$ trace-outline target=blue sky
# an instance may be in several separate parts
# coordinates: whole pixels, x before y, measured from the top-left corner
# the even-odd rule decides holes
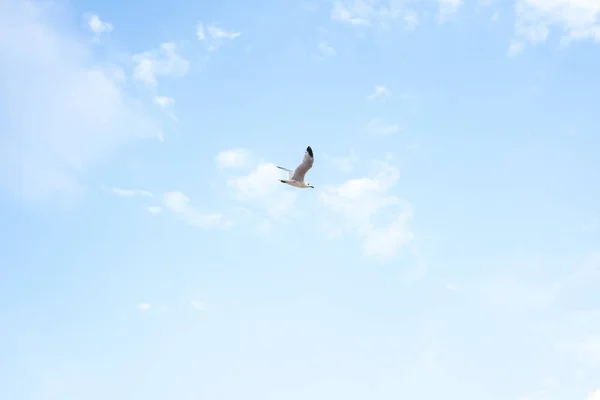
[[[598,138],[600,3],[596,0],[278,1],[60,1],[0,0],[0,320],[0,397],[13,400],[80,399],[297,399],[600,400],[600,206]],[[316,189],[299,190],[277,182],[282,175],[275,165],[294,168],[310,144],[316,159],[307,179]]]

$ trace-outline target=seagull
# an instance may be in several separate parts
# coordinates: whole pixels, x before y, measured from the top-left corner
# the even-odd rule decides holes
[[[295,172],[277,165],[277,169],[278,168],[288,172],[288,180],[280,180],[280,182],[285,183],[294,187],[299,188],[313,188],[315,187],[304,181],[306,173],[312,168],[314,160],[313,152],[310,146],[308,146],[305,153],[302,162],[296,167]]]

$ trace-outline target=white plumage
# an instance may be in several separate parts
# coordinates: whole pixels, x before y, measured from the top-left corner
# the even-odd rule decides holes
[[[304,181],[306,173],[312,168],[314,161],[314,157],[313,152],[310,146],[308,146],[305,153],[302,161],[297,167],[294,172],[286,168],[278,166],[278,168],[288,172],[288,180],[279,180],[283,183],[293,186],[297,188],[315,188],[308,183]]]

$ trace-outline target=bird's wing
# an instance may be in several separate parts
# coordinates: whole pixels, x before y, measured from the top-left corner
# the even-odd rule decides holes
[[[313,152],[310,146],[308,146],[302,161],[295,170],[291,179],[297,181],[302,182],[307,172],[312,168],[314,160]]]
[[[293,171],[290,170],[286,168],[279,166],[276,167],[280,169],[281,169],[287,172],[288,174],[288,179],[292,179],[291,178]]]

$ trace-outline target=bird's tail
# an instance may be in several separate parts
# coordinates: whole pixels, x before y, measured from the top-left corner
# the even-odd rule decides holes
[[[286,168],[279,166],[276,167],[285,171],[288,172],[288,179],[292,179],[291,178],[293,171],[290,170]]]

